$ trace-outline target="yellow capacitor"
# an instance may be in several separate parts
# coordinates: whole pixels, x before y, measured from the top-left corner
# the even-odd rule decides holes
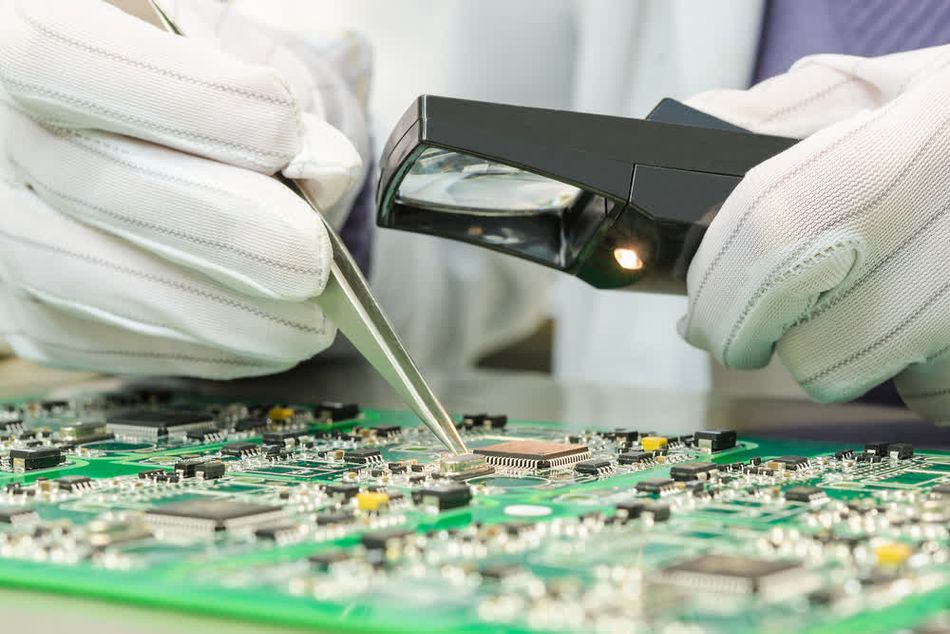
[[[879,565],[889,567],[894,567],[902,565],[911,555],[911,548],[905,544],[897,542],[878,546],[875,550],[875,554]]]
[[[356,495],[357,504],[359,510],[372,512],[379,511],[388,506],[389,498],[387,494],[379,492],[370,492],[361,492]]]
[[[271,420],[271,421],[280,422],[286,421],[292,419],[295,413],[293,408],[281,407],[273,407],[268,411],[267,418]]]
[[[656,436],[648,436],[641,438],[640,441],[643,451],[655,451],[660,450],[666,447],[668,443],[668,439],[666,437]]]

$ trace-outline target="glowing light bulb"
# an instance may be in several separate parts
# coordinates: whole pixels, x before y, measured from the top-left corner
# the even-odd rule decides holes
[[[645,264],[638,254],[634,249],[627,247],[619,247],[614,249],[613,254],[618,265],[622,268],[628,270],[641,270]]]

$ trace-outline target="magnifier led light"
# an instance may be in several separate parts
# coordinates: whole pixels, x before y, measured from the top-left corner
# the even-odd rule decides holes
[[[642,269],[644,265],[643,261],[635,250],[631,248],[620,247],[613,250],[614,258],[619,266],[624,269],[633,271]]]

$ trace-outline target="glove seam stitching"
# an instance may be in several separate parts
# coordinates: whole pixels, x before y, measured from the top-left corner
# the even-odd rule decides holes
[[[805,162],[798,163],[753,200],[737,223],[719,251],[706,270],[694,296],[693,306],[695,306],[708,283],[712,273],[716,271],[719,264],[731,245],[734,243],[747,220],[751,217],[753,212],[762,201],[794,177],[803,169],[813,164],[819,159],[830,153],[877,119],[877,117],[867,119],[858,127],[839,139]],[[691,327],[693,311],[690,311],[687,322],[687,333]]]
[[[129,224],[187,240],[199,244],[230,252],[273,267],[302,274],[322,276],[327,267],[309,268],[278,261],[256,253],[230,245],[180,231],[143,220],[134,218],[95,204],[90,203],[79,198],[59,191],[37,177],[17,160],[9,158],[11,165],[15,167],[30,181],[63,200],[75,203]],[[116,159],[115,162],[126,165],[131,168],[161,178],[163,174],[139,167]],[[114,158],[87,147],[82,142],[74,144],[107,158]],[[203,186],[186,180],[170,177],[171,181]],[[228,194],[230,193],[208,187],[212,191]]]
[[[257,367],[273,367],[269,364],[249,360],[222,358],[200,357],[192,355],[128,350],[108,350],[81,348],[38,338],[25,331],[9,331],[2,333],[2,337],[21,336],[27,337],[42,346],[58,348],[83,354],[90,354],[139,357],[168,359],[202,363],[216,363],[226,365]]]
[[[126,57],[114,52],[96,47],[72,38],[36,21],[31,17],[23,14],[22,10],[18,9],[19,16],[35,29],[53,38],[70,45],[135,67],[153,71],[165,76],[191,83],[207,86],[214,89],[257,100],[284,106],[294,106],[294,99],[277,97],[215,82],[208,81]],[[286,95],[286,86],[282,86]]]
[[[262,156],[269,156],[286,162],[293,158],[291,154],[260,149],[208,135],[201,134],[155,123],[148,120],[114,111],[92,102],[7,77],[4,83],[23,89],[33,91],[40,95],[60,99],[73,104],[86,107],[93,111],[103,115],[114,117],[120,121],[131,123],[162,132],[168,133],[196,141],[206,147],[220,146],[234,150],[242,150]],[[273,166],[269,162],[238,154],[241,159],[269,169]]]
[[[316,334],[326,334],[325,330],[273,315],[262,310],[222,296],[179,282],[141,271],[119,265],[104,259],[89,255],[74,252],[37,241],[1,230],[0,234],[10,239],[42,249],[55,252],[113,270],[117,272],[136,277],[181,290],[248,313],[293,329]]]
[[[918,159],[936,143],[950,125],[950,117],[947,117],[941,124],[916,150],[901,169],[872,201],[839,217],[833,218],[817,228],[815,232],[820,234],[877,208],[905,178]],[[798,269],[800,265],[782,273],[778,272],[814,244],[815,240],[811,240],[797,248],[773,269],[746,304],[745,308],[735,323],[723,348],[722,358],[726,358],[729,350],[748,315],[762,295],[768,291],[768,286],[781,281],[790,273]],[[848,240],[842,244],[857,244],[856,240]],[[780,276],[773,281],[775,275]]]
[[[908,327],[934,303],[950,290],[950,282],[947,282],[938,289],[911,313],[874,342],[855,352],[847,357],[816,373],[801,380],[799,384],[803,386],[811,384],[821,379],[835,371],[861,358],[867,354],[881,347]]]
[[[940,210],[931,215],[926,221],[911,234],[906,237],[896,248],[891,251],[844,292],[839,294],[798,321],[796,325],[818,317],[838,305],[850,296],[886,265],[892,261],[917,239],[925,235],[924,232],[932,225],[947,215],[950,210],[950,205],[946,205]]]

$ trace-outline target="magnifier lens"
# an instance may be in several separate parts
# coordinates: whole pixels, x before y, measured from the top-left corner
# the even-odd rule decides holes
[[[483,215],[531,215],[563,212],[572,207],[582,193],[579,188],[523,170],[477,157],[437,148],[428,148],[421,153],[403,179],[397,192],[395,203],[452,213]]]

